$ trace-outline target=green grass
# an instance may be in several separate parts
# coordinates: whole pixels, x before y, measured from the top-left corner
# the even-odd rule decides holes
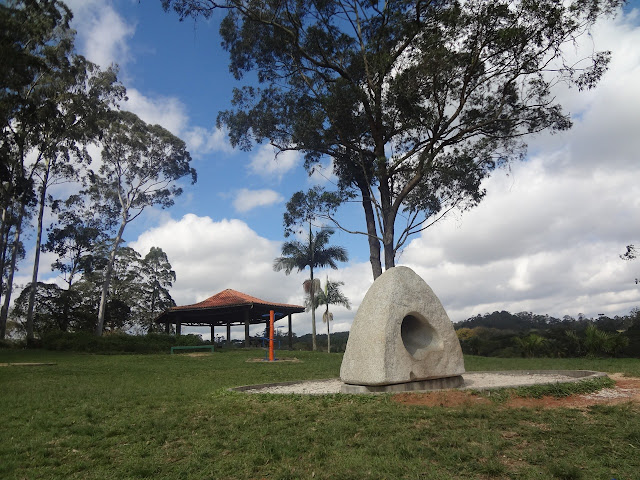
[[[640,409],[634,405],[592,407],[585,411],[566,409],[507,409],[498,404],[454,408],[411,406],[396,403],[391,395],[373,396],[330,395],[317,397],[240,394],[226,390],[231,386],[338,376],[341,355],[305,352],[279,352],[280,357],[298,356],[300,363],[246,363],[247,358],[264,356],[263,351],[229,351],[194,357],[185,355],[88,355],[35,351],[0,351],[0,362],[56,362],[54,367],[0,367],[0,479],[295,479],[299,478],[340,479],[607,479],[635,479],[640,468]],[[640,376],[640,360],[608,360],[490,359],[466,357],[467,370],[546,369],[594,369]]]

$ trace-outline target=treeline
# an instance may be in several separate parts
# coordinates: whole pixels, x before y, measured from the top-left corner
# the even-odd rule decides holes
[[[349,335],[349,332],[333,332],[331,335],[331,352],[344,352],[345,350]],[[294,339],[293,346],[293,350],[312,350],[312,334],[306,334]],[[319,351],[326,351],[327,347],[327,334],[316,334],[316,343]]]
[[[524,312],[514,314],[504,311],[489,313],[472,317],[454,325],[464,353],[485,356],[513,357],[518,356],[532,357],[537,356],[563,357],[598,356],[611,356],[640,357],[640,310],[634,308],[629,315],[610,317],[601,314],[598,318],[588,318],[581,314],[576,318],[567,315],[561,318]]]
[[[75,31],[70,28],[72,13],[60,0],[13,0],[0,4],[0,52],[3,64],[0,76],[0,178],[0,339],[6,338],[7,326],[21,329],[29,342],[41,329],[92,330],[98,337],[106,329],[123,328],[136,310],[154,311],[156,298],[151,294],[151,306],[139,307],[126,289],[139,284],[149,291],[150,276],[144,274],[140,280],[129,278],[151,266],[137,258],[132,250],[122,248],[125,228],[149,207],[168,208],[182,191],[176,182],[184,177],[197,180],[185,143],[159,125],[149,125],[135,115],[120,108],[126,98],[126,90],[117,77],[117,66],[103,70],[77,53],[75,47]],[[26,253],[24,239],[30,233],[35,246],[30,283],[17,299],[14,314],[9,318],[15,274]],[[54,267],[64,279],[63,287],[38,281],[41,251],[56,253]],[[53,215],[54,223],[45,235],[45,218]],[[91,151],[100,151],[99,158],[93,158]],[[137,323],[148,325],[148,320],[140,319]]]

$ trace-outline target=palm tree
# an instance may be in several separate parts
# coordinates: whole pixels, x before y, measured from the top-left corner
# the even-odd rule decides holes
[[[310,272],[309,294],[311,299],[315,299],[314,276],[314,268],[320,267],[321,268],[329,266],[334,269],[338,269],[336,262],[348,262],[348,256],[346,251],[343,247],[335,246],[328,246],[329,237],[334,233],[332,229],[323,229],[314,235],[310,226],[307,242],[303,243],[298,241],[293,241],[285,242],[282,247],[282,256],[275,259],[273,266],[275,271],[284,270],[287,275],[295,268],[299,273],[309,266]],[[314,351],[317,350],[316,338],[315,308],[312,308],[312,347]]]
[[[327,335],[328,345],[327,350],[330,354],[330,323],[333,319],[333,315],[329,310],[329,305],[341,305],[350,310],[351,308],[349,300],[340,289],[344,282],[338,281],[332,281],[327,277],[324,288],[320,288],[317,296],[315,299],[314,309],[321,305],[326,305],[326,309],[323,315],[323,322],[327,324]],[[309,305],[311,299],[309,297]]]

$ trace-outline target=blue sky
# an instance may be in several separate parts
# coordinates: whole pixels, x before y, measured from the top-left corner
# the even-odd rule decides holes
[[[499,171],[484,184],[489,194],[480,206],[464,215],[454,214],[416,238],[404,249],[397,263],[412,267],[430,284],[454,322],[494,310],[529,311],[557,316],[568,315],[626,314],[633,306],[640,306],[640,293],[633,280],[640,275],[640,262],[624,262],[617,257],[628,243],[640,243],[640,163],[637,155],[640,150],[640,2],[634,0],[616,20],[605,22],[592,32],[597,49],[612,49],[614,57],[609,73],[595,91],[558,90],[557,95],[575,118],[575,127],[569,132],[530,139],[528,160]],[[120,64],[120,77],[128,89],[129,101],[122,105],[150,123],[160,123],[187,142],[199,177],[196,186],[188,187],[170,210],[152,210],[126,228],[125,239],[144,256],[152,245],[165,249],[178,277],[171,294],[179,304],[194,303],[229,287],[269,300],[301,304],[301,283],[307,275],[275,273],[270,267],[283,241],[282,216],[285,203],[295,191],[332,181],[329,165],[324,175],[308,178],[299,156],[290,153],[275,159],[270,146],[256,146],[250,153],[232,149],[224,132],[215,128],[217,112],[229,108],[232,89],[238,84],[228,71],[228,54],[219,46],[218,19],[179,22],[175,14],[163,12],[159,0],[69,0],[75,16],[73,27],[78,31],[77,46],[80,52],[99,65]],[[345,282],[345,292],[356,309],[372,281],[365,238],[337,232],[331,242],[346,246],[352,259],[339,270],[320,273]],[[355,311],[335,310],[335,330],[348,330]],[[342,216],[352,226],[363,228],[362,214],[356,206]],[[294,317],[294,330],[301,335],[311,330],[307,313]],[[41,279],[56,278],[49,272],[50,256],[42,256]],[[31,255],[22,264],[18,283],[27,284]]]

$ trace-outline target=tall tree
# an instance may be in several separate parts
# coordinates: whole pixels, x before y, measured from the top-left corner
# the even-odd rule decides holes
[[[105,236],[108,226],[104,223],[106,219],[97,215],[85,206],[85,198],[80,195],[73,195],[63,202],[54,202],[53,209],[58,218],[56,223],[49,228],[47,241],[41,249],[45,252],[52,252],[58,256],[51,266],[53,270],[59,271],[66,287],[62,294],[63,306],[63,324],[68,325],[72,324],[72,306],[80,303],[79,294],[75,281],[83,275],[92,273],[96,268],[100,268],[101,259],[99,246],[106,240]]]
[[[335,217],[325,212],[340,228],[368,236],[373,275],[377,277],[382,271],[381,246],[385,268],[394,267],[396,254],[411,235],[421,232],[452,208],[469,208],[481,201],[485,193],[480,184],[496,166],[524,156],[526,136],[537,132],[568,129],[572,121],[557,102],[552,87],[562,81],[581,89],[594,87],[608,66],[609,52],[595,52],[577,62],[567,54],[567,47],[578,43],[600,17],[614,13],[625,0],[438,0],[393,0],[389,1],[339,0],[304,2],[296,0],[255,1],[235,0],[162,0],[165,9],[173,8],[181,17],[208,18],[219,8],[226,12],[220,28],[224,48],[230,52],[230,70],[238,80],[247,72],[256,72],[263,89],[248,85],[233,92],[233,109],[219,113],[218,123],[227,127],[232,144],[246,150],[266,139],[281,151],[292,150],[304,151],[306,168],[311,172],[325,157],[332,157],[342,199],[358,197],[363,209],[367,229],[359,230],[341,225]]]
[[[173,205],[175,197],[182,193],[182,189],[176,185],[177,181],[187,175],[194,184],[196,180],[196,172],[190,165],[191,157],[183,141],[159,125],[148,125],[131,112],[114,112],[112,120],[103,134],[102,143],[102,165],[97,174],[91,175],[91,192],[97,204],[107,212],[116,212],[119,218],[119,226],[110,248],[109,257],[104,274],[99,310],[95,333],[100,336],[104,328],[105,311],[113,267],[119,245],[122,241],[125,227],[142,214],[146,208],[156,206],[167,208]]]
[[[153,321],[158,314],[166,309],[176,305],[171,296],[168,290],[176,279],[176,274],[171,265],[166,253],[159,247],[151,247],[149,252],[142,261],[143,288],[145,297],[144,306],[144,318],[142,328],[148,333],[158,329],[158,325]]]
[[[4,336],[13,283],[13,277],[19,253],[23,223],[28,208],[33,205],[33,172],[41,157],[38,155],[30,167],[27,163],[28,154],[44,132],[39,112],[40,104],[45,100],[40,87],[65,64],[63,60],[70,51],[69,41],[71,12],[63,3],[55,0],[10,0],[0,5],[0,62],[3,66],[0,73],[0,125],[2,132],[0,139],[0,170],[2,174],[0,240],[0,250],[3,260],[3,268],[7,268],[6,282],[1,290],[4,296],[0,313],[0,336]],[[13,230],[10,251],[8,230]]]
[[[343,247],[337,246],[328,246],[329,238],[334,232],[329,229],[321,230],[314,234],[310,227],[306,243],[298,241],[289,241],[284,243],[282,247],[282,256],[275,259],[273,265],[274,271],[279,271],[284,270],[288,276],[294,268],[299,272],[309,267],[310,273],[310,282],[309,293],[313,305],[315,304],[314,271],[315,268],[323,268],[328,266],[333,269],[337,269],[337,262],[348,262],[348,257],[347,252]],[[312,341],[313,351],[317,350],[316,336],[315,307],[312,310]]]

